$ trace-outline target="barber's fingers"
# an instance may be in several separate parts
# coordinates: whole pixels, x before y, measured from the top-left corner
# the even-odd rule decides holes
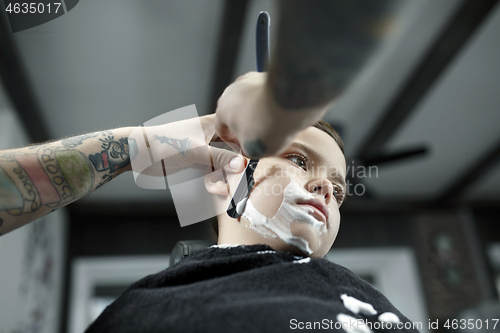
[[[238,145],[240,145],[240,143],[236,135],[223,120],[221,114],[219,113],[220,114],[216,114],[215,123],[214,128],[215,126],[215,131],[219,138],[223,140],[225,142],[229,142],[234,143]]]
[[[211,146],[196,147],[190,151],[189,161],[186,166],[188,166],[197,163],[212,166],[214,170],[223,169],[231,173],[239,173],[243,171],[246,165],[246,160],[239,154],[230,150]]]
[[[210,152],[212,159],[214,170],[222,169],[226,170],[232,173],[239,173],[243,171],[246,165],[246,159],[241,155],[231,151],[224,149],[214,147],[210,147]]]
[[[237,134],[238,129],[234,127],[235,119],[233,118],[241,116],[238,114],[240,98],[238,93],[239,89],[236,88],[234,83],[227,87],[217,101],[217,108],[215,113],[214,128],[217,135],[224,141],[234,143],[240,146],[240,141]],[[238,80],[244,77],[245,75],[237,79]]]

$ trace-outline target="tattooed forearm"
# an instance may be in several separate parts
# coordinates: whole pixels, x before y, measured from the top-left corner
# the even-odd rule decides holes
[[[371,54],[378,42],[380,35],[378,27],[388,21],[389,15],[393,10],[393,0],[358,0],[342,1],[320,0],[311,1],[293,0],[282,1],[280,5],[280,18],[276,51],[272,57],[268,83],[277,103],[287,109],[297,109],[320,106],[327,104],[342,92],[352,80]]]
[[[55,146],[46,146],[38,150],[38,153],[40,166],[44,171],[49,181],[46,181],[45,190],[47,194],[47,198],[44,202],[50,207],[56,207],[62,204],[71,202],[75,197],[75,192],[73,188],[77,188],[75,184],[69,184],[74,182],[72,178],[64,174],[68,160],[73,156],[74,161],[82,163],[79,168],[85,170],[86,168],[89,172],[88,165],[82,155],[78,156],[79,152]],[[41,172],[39,176],[45,178]],[[78,189],[78,192],[83,192],[82,190]]]
[[[161,143],[166,143],[173,147],[178,151],[184,156],[188,153],[190,148],[191,148],[191,143],[189,138],[185,138],[181,140],[170,138],[163,136],[153,135],[153,139],[158,141]]]
[[[112,131],[92,133],[36,146],[4,151],[0,151],[0,220],[0,232],[4,233],[68,204],[84,196],[106,183],[130,165],[128,138],[131,129],[125,128]]]
[[[13,154],[4,154],[2,157],[2,167],[0,170],[0,182],[2,186],[2,191],[0,199],[0,210],[7,210],[10,214],[15,215],[35,211],[41,206],[41,198],[35,184],[29,175],[37,172],[31,166],[31,161],[34,157],[29,155],[17,156]]]
[[[99,139],[102,143],[101,148],[103,149],[100,152],[89,156],[89,157],[97,171],[105,171],[109,170],[109,172],[114,173],[119,169],[124,167],[130,164],[130,160],[128,138],[121,138],[117,140],[114,139],[113,135],[109,135],[104,139]]]
[[[111,131],[102,131],[104,132],[89,133],[74,137],[66,138],[61,141],[61,143],[65,146],[70,148],[74,148],[82,144],[83,144],[84,140],[91,138],[93,138],[99,136],[103,137],[107,136],[111,134]]]

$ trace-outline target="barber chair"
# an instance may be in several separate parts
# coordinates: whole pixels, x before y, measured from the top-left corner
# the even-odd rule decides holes
[[[209,247],[217,244],[216,242],[207,240],[188,240],[186,241],[179,241],[174,247],[170,255],[170,266],[172,266],[185,257],[195,252],[205,249]]]

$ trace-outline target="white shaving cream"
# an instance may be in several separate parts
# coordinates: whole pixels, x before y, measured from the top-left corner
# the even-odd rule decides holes
[[[317,230],[319,236],[326,231],[326,225],[309,214],[315,211],[311,208],[306,206],[300,207],[295,204],[298,200],[305,201],[316,197],[300,187],[295,181],[292,180],[283,191],[284,199],[275,215],[271,218],[266,217],[258,211],[252,203],[250,199],[240,202],[237,206],[237,210],[244,211],[242,216],[250,221],[252,229],[267,237],[274,238],[280,238],[288,244],[296,247],[305,253],[311,254],[313,252],[309,246],[309,242],[301,237],[293,235],[290,227],[292,223],[307,223]]]

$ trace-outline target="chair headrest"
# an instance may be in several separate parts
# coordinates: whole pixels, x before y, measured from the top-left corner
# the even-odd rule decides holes
[[[207,240],[189,240],[185,241],[179,241],[174,247],[170,255],[170,266],[172,266],[182,259],[184,257],[195,252],[205,249],[213,245],[217,244],[216,242]]]

